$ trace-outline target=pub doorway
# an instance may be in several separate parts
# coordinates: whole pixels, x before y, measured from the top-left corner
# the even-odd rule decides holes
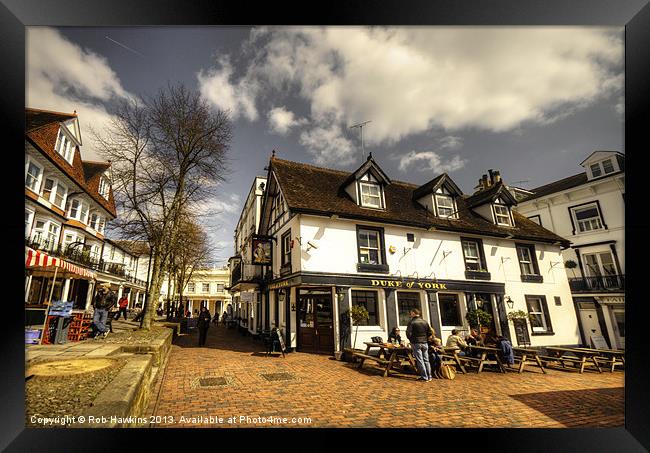
[[[300,289],[298,297],[297,347],[298,351],[303,352],[326,354],[334,354],[333,313],[332,295],[331,291],[328,287],[327,289]]]

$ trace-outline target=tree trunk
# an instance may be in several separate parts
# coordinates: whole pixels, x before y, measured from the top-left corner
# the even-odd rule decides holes
[[[159,297],[162,282],[161,279],[161,272],[160,253],[154,253],[154,259],[152,267],[152,273],[150,290],[145,301],[143,308],[144,311],[141,326],[142,329],[146,330],[150,330],[154,311],[155,311],[155,304]]]

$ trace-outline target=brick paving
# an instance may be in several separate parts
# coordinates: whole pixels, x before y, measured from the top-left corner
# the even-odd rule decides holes
[[[206,347],[198,347],[198,333],[179,337],[172,347],[165,369],[154,384],[148,415],[173,417],[173,422],[150,425],[160,427],[439,427],[621,427],[624,423],[624,373],[620,371],[599,373],[587,371],[582,375],[575,372],[550,370],[546,376],[537,371],[504,374],[488,371],[481,373],[458,374],[455,380],[434,380],[428,383],[416,381],[416,376],[403,374],[384,378],[373,364],[367,362],[361,371],[353,365],[326,356],[302,353],[290,353],[285,357],[266,357],[262,343],[221,327],[210,327]],[[221,386],[202,387],[198,379],[220,377]],[[291,380],[273,381],[261,376],[276,373],[288,373]],[[285,423],[270,423],[270,417],[288,418]],[[209,416],[223,418],[210,424]],[[291,418],[309,419],[306,423]],[[240,416],[252,418],[240,420]]]

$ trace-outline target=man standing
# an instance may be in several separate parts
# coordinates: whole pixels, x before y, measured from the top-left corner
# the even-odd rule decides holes
[[[416,309],[412,309],[409,314],[411,318],[408,324],[406,334],[410,342],[420,375],[419,380],[428,382],[432,380],[432,374],[429,359],[427,338],[431,329],[428,323],[420,317],[420,312]]]
[[[124,320],[127,320],[127,313],[128,299],[126,295],[122,295],[118,302],[119,310],[115,318],[117,320],[119,319],[120,315],[124,315]]]
[[[102,335],[104,338],[108,335],[109,331],[106,325],[109,309],[115,304],[116,300],[115,292],[111,291],[109,283],[104,283],[99,286],[94,299],[94,314],[93,321],[98,331],[95,337],[96,338]]]
[[[206,306],[202,306],[201,309],[199,316],[198,314],[197,326],[199,330],[199,346],[204,346],[207,338],[207,332],[209,328],[211,316]]]

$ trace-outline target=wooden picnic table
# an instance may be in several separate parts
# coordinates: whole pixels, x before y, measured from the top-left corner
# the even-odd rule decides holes
[[[515,358],[515,362],[519,362],[519,367],[518,372],[521,373],[523,372],[525,365],[529,364],[539,366],[539,367],[545,375],[546,372],[539,356],[539,351],[537,350],[520,347],[512,347],[514,354]]]
[[[352,354],[360,359],[359,368],[361,368],[366,360],[371,360],[376,362],[384,367],[383,377],[388,376],[389,372],[395,367],[401,367],[407,364],[417,369],[413,355],[410,347],[384,343],[364,342],[366,345],[365,353],[355,352]],[[379,348],[378,356],[374,356],[370,354],[371,348]]]
[[[474,345],[468,345],[468,351],[475,351],[479,353],[477,357],[471,355],[467,355],[461,358],[469,362],[475,362],[478,364],[477,373],[480,373],[483,369],[484,365],[497,365],[500,372],[505,373],[505,369],[499,355],[500,351],[498,348]]]
[[[597,361],[602,362],[609,367],[611,373],[613,372],[616,366],[625,366],[625,358],[624,360],[625,351],[621,350],[607,349],[598,349],[577,347],[572,349],[583,351],[590,351],[598,353],[595,358]]]
[[[570,363],[579,367],[579,372],[582,373],[587,365],[594,365],[600,374],[602,371],[596,358],[599,354],[598,350],[579,349],[571,348],[546,346],[544,347],[551,356],[540,357],[547,362],[558,361],[564,369],[566,367],[565,362]]]

